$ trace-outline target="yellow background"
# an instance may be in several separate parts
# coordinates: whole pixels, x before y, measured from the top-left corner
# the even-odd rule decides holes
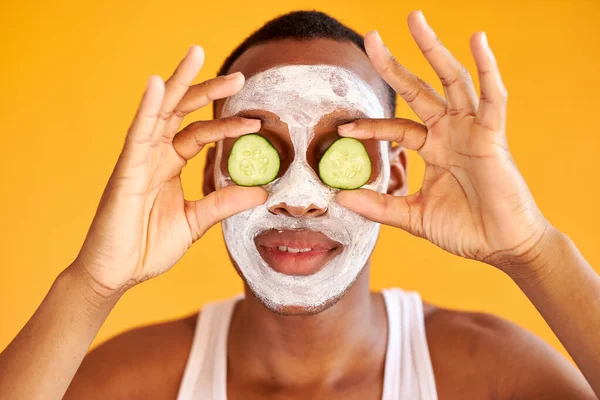
[[[1,176],[0,221],[0,349],[4,348],[33,313],[59,272],[74,259],[82,242],[149,75],[156,72],[166,79],[193,42],[205,47],[207,61],[197,81],[212,77],[226,56],[246,36],[273,16],[296,9],[318,9],[328,12],[362,33],[376,27],[399,60],[438,89],[442,88],[411,38],[405,22],[408,11],[421,8],[445,44],[472,72],[476,72],[467,46],[471,32],[485,29],[499,62],[509,94],[508,136],[510,148],[541,209],[554,225],[571,236],[590,262],[600,271],[599,227],[600,181],[600,134],[596,120],[599,108],[600,2],[484,1],[437,2],[429,1],[221,1],[90,1],[69,0],[42,3],[37,1],[3,2],[0,8],[0,172]],[[486,311],[509,319],[529,329],[563,352],[560,344],[527,299],[507,277],[490,266],[460,259],[398,230],[384,227],[373,258],[372,288],[396,286],[419,290],[426,300],[448,307]],[[133,326],[184,316],[208,301],[228,297],[241,290],[241,282],[229,264],[219,227],[212,229],[169,273],[131,290],[120,301],[104,325],[95,344]],[[194,159],[182,174],[187,198],[200,197],[203,154]],[[424,167],[418,156],[410,154],[410,191],[418,188]],[[193,115],[188,121],[211,116],[209,107]],[[397,115],[413,116],[401,102]]]

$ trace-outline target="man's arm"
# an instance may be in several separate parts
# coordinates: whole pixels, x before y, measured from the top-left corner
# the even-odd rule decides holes
[[[525,265],[516,265],[508,269],[512,278],[535,306],[571,356],[594,390],[597,396],[600,397],[600,277],[586,261],[574,244],[567,236],[555,230],[550,230],[532,257]]]
[[[72,378],[99,329],[121,295],[102,296],[85,283],[84,278],[76,269],[69,267],[56,280],[46,297],[34,314],[18,335],[0,355],[0,399],[60,399]]]
[[[267,197],[264,189],[233,186],[216,191],[197,201],[185,200],[180,179],[181,172],[187,161],[199,153],[206,144],[260,130],[260,121],[241,118],[231,118],[195,122],[178,131],[185,115],[210,104],[212,100],[230,96],[238,92],[244,84],[244,76],[238,73],[215,78],[197,85],[191,85],[204,61],[203,50],[193,45],[170,79],[165,82],[155,75],[149,79],[147,89],[125,140],[125,144],[99,204],[97,212],[76,260],[57,280],[35,314],[12,342],[0,355],[0,397],[4,400],[30,399],[57,400],[62,398],[98,330],[121,295],[135,285],[168,271],[212,225],[234,214],[263,203]]]
[[[420,12],[412,12],[408,19],[409,29],[424,56],[440,78],[445,97],[440,96],[426,83],[397,62],[375,32],[365,36],[365,47],[372,63],[386,82],[404,99],[424,124],[400,118],[376,121],[363,119],[338,127],[339,135],[363,139],[395,141],[401,146],[419,153],[426,165],[421,190],[408,196],[392,196],[367,190],[342,191],[336,195],[338,203],[374,221],[398,227],[414,235],[428,240],[444,250],[459,256],[484,262],[494,266],[511,276],[542,314],[570,354],[598,396],[600,391],[600,279],[570,241],[555,230],[542,214],[509,152],[506,135],[506,114],[508,98],[497,63],[484,33],[476,33],[471,38],[471,49],[479,74],[480,92],[478,97],[469,73],[443,45]]]

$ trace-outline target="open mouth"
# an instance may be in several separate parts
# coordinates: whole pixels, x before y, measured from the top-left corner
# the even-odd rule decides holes
[[[342,252],[343,248],[342,244],[331,239],[322,233],[309,230],[270,230],[262,233],[255,238],[255,244],[261,256],[272,269],[278,272],[289,275],[308,275],[316,273],[321,269],[332,259]]]

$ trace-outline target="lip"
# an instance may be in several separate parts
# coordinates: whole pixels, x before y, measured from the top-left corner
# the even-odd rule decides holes
[[[326,265],[329,261],[342,252],[343,248],[342,244],[319,232],[308,230],[269,230],[262,233],[255,238],[255,244],[261,256],[272,269],[278,272],[288,275],[308,275],[316,273]],[[291,248],[292,251],[282,251],[282,247]],[[301,252],[293,252],[295,249],[305,249]],[[310,248],[310,252],[305,250]]]

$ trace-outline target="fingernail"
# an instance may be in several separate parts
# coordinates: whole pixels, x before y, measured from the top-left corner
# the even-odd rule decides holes
[[[162,79],[159,75],[153,74],[148,77],[146,88],[146,91],[150,90],[151,87],[155,87],[160,84],[158,83],[163,81],[162,80]]]
[[[485,32],[481,32],[480,39],[482,47],[483,46],[487,48],[489,48],[489,45],[486,34]]]
[[[336,202],[343,207],[347,208],[347,205],[352,203],[352,195],[353,197],[355,191],[353,190],[340,190],[336,195]],[[350,196],[349,198],[347,197]],[[345,205],[343,204],[346,203]]]
[[[422,10],[417,10],[417,13],[416,13],[419,20],[424,24],[428,26],[428,24],[426,18],[425,18],[423,13]]]
[[[373,31],[378,42],[383,45],[383,42],[381,37],[378,31],[376,30]]]
[[[356,125],[355,121],[351,123],[346,124],[338,126],[338,132],[341,133],[347,133],[355,129]]]
[[[186,57],[190,56],[193,52],[197,46],[195,45],[191,45],[186,54]]]
[[[242,74],[241,72],[237,72],[227,75],[225,75],[224,78],[228,80],[234,80],[238,78],[238,77],[243,75]]]
[[[376,40],[379,44],[380,45],[384,48],[387,53],[387,54],[391,56],[392,54],[388,47],[386,46],[377,30],[373,30]]]
[[[262,121],[258,119],[256,119],[244,118],[243,121],[244,124],[249,126],[253,126],[260,125]]]

